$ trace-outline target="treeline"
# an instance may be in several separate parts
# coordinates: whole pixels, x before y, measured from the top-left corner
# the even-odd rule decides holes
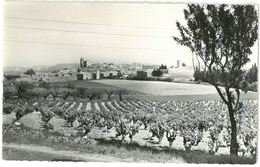
[[[144,77],[132,76],[134,77],[127,77],[128,80],[133,80],[148,81],[160,81],[169,82],[173,82],[173,78],[167,77],[168,78],[154,77],[146,77],[148,76]]]
[[[258,69],[256,64],[257,63],[253,64],[251,68],[246,72],[245,73],[245,80],[247,85],[246,86],[249,91],[257,91],[257,77]],[[197,83],[204,82],[209,82],[209,77],[207,77],[207,71],[202,71],[198,68],[196,66],[195,71],[193,75],[194,77],[194,81],[199,82]],[[217,71],[215,75],[218,76]]]
[[[4,99],[27,99],[27,100],[39,98],[47,100],[48,98],[52,98],[53,100],[60,99],[67,100],[68,98],[79,99],[83,99],[88,98],[86,99],[92,100],[106,98],[110,100],[112,96],[116,96],[121,100],[123,100],[123,96],[128,94],[128,91],[124,89],[117,89],[109,88],[103,89],[99,88],[90,89],[83,87],[76,87],[71,83],[66,84],[68,85],[62,86],[54,86],[44,81],[39,83],[40,84],[31,83],[27,81],[21,81],[9,80],[5,79],[4,81],[3,88],[3,95]]]

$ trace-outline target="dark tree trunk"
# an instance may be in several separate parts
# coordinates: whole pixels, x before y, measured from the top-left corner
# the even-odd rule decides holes
[[[234,117],[234,111],[231,104],[229,104],[228,107],[229,114],[231,125],[231,139],[230,154],[233,155],[237,155],[239,147],[238,143],[237,142],[237,132],[236,121]]]
[[[225,88],[225,89],[227,96],[227,100],[224,96],[218,86],[215,85],[215,87],[217,91],[221,98],[227,106],[228,107],[229,117],[231,125],[231,139],[230,154],[233,155],[237,155],[239,147],[238,143],[237,142],[237,132],[236,121],[234,116],[235,112],[235,110],[232,105],[232,100],[231,95],[229,89],[230,88]],[[239,94],[237,94],[238,96],[239,99]],[[236,101],[239,102],[239,101],[240,100]]]

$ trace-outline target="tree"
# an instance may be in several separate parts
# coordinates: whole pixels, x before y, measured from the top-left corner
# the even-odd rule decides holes
[[[247,73],[246,76],[247,81],[251,84],[257,81],[257,74],[258,70],[256,64],[256,63],[252,65],[252,66]]]
[[[205,71],[200,71],[199,67],[195,67],[195,70],[193,75],[194,79],[194,81],[198,81],[201,82],[199,81],[206,82],[207,82],[206,73]]]
[[[120,99],[122,102],[123,98],[122,96],[125,95],[129,94],[128,93],[128,91],[124,89],[120,89],[116,91],[116,93],[119,97],[119,101]]]
[[[160,69],[154,69],[152,72],[152,76],[154,76],[161,77],[163,73]]]
[[[84,98],[87,97],[87,88],[79,87],[81,88],[77,88],[77,93],[80,98]]]
[[[71,92],[70,89],[64,88],[62,89],[60,89],[60,90],[63,100],[67,100],[68,97],[71,96]]]
[[[167,69],[167,67],[168,66],[161,64],[159,68],[160,69]]]
[[[227,106],[231,125],[231,141],[230,154],[237,155],[238,150],[237,135],[237,124],[235,117],[236,112],[241,108],[240,97],[240,90],[247,92],[247,83],[245,79],[245,73],[242,69],[243,66],[250,61],[249,55],[252,53],[251,49],[257,39],[258,33],[258,16],[254,6],[248,5],[199,5],[191,4],[184,11],[185,19],[187,23],[187,27],[185,27],[178,22],[176,22],[177,27],[182,37],[173,37],[176,42],[187,47],[202,60],[206,74],[207,82],[215,87],[220,97]]]
[[[114,91],[111,89],[106,89],[104,90],[107,95],[107,100],[111,100],[111,96],[113,95]]]
[[[24,74],[29,75],[32,77],[32,75],[35,75],[36,74],[34,70],[32,69],[27,70]]]

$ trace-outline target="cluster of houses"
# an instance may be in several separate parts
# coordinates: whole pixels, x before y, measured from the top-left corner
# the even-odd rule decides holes
[[[159,65],[143,65],[139,63],[115,65],[112,63],[104,63],[102,64],[98,63],[92,64],[88,64],[88,61],[80,57],[80,61],[79,66],[77,72],[77,80],[101,79],[108,78],[110,79],[114,78],[121,79],[130,78],[134,76],[138,77],[136,78],[151,77],[152,75],[152,71],[155,69],[159,68]],[[174,69],[179,69],[181,65],[179,60],[177,60],[177,66],[166,69],[163,72],[165,77],[169,76],[168,77],[172,76],[172,72],[177,71]]]
[[[110,78],[117,77],[122,74],[120,74],[120,70],[113,70],[113,65],[112,63],[108,64],[106,62],[106,65],[96,64],[88,65],[88,62],[82,58],[80,58],[80,65],[77,72],[77,80],[82,80],[95,79]]]
[[[65,68],[61,69],[51,72],[46,72],[38,73],[37,71],[35,75],[29,77],[28,75],[22,74],[21,77],[26,79],[27,78],[31,80],[40,80],[49,81],[62,78],[66,79],[75,80],[88,80],[97,79],[95,80],[102,79],[125,79],[134,77],[139,78],[152,77],[152,73],[154,69],[158,69],[160,65],[145,65],[140,63],[124,64],[118,64],[116,65],[112,63],[95,63],[89,64],[87,60],[81,57],[78,68],[74,64],[74,68]],[[176,67],[171,67],[163,70],[163,77],[167,77],[176,78],[176,74],[178,73],[182,76],[183,70],[180,66],[180,62],[178,59]],[[189,70],[183,75],[188,76],[188,78],[192,77],[190,70]]]

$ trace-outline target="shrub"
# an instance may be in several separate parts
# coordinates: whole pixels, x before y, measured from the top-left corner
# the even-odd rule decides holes
[[[31,91],[33,92],[39,97],[43,97],[44,99],[48,99],[47,98],[51,93],[48,89],[40,87],[38,88],[36,88]]]
[[[120,89],[115,92],[119,97],[119,101],[120,99],[122,102],[123,98],[123,95],[127,95],[129,92],[127,90],[123,89]]]
[[[160,69],[154,69],[152,72],[152,76],[156,76],[160,77],[164,74],[163,73]]]
[[[40,83],[39,86],[39,87],[43,88],[48,89],[52,86],[49,85],[51,84],[44,81]]]
[[[18,98],[22,99],[23,98],[29,99],[31,98],[30,96],[34,94],[30,93],[30,92],[34,87],[34,85],[33,84],[26,81],[17,81],[19,82],[15,82],[14,85],[17,91],[17,94]]]
[[[65,100],[71,95],[71,94],[70,90],[65,88],[61,89],[59,91],[64,101]]]
[[[59,89],[57,88],[51,88],[53,89],[49,89],[51,90],[49,91],[52,96],[55,101],[56,99],[59,95]]]
[[[14,80],[21,77],[19,76],[21,75],[4,75],[4,78],[8,80]]]
[[[77,95],[81,98],[86,98],[87,96],[87,88],[85,88],[79,87],[81,88],[77,88],[76,93],[77,91]]]
[[[160,69],[167,69],[167,67],[168,66],[161,64],[159,68]]]
[[[89,100],[100,99],[101,99],[103,92],[100,90],[87,90],[87,94],[86,92],[87,96],[86,94],[87,98],[89,98]]]
[[[5,114],[9,114],[13,112],[15,108],[14,104],[7,103],[3,103],[3,113]]]
[[[17,105],[15,111],[16,121],[20,120],[24,115],[31,113],[34,111],[34,107],[32,105],[28,104],[23,104],[25,105],[19,104],[18,103],[18,107]]]
[[[198,81],[199,83],[202,82],[206,82],[207,80],[206,75],[206,71],[200,71],[200,69],[196,67],[195,71],[193,75],[194,79],[194,81]]]
[[[10,99],[14,97],[17,93],[16,88],[12,85],[3,84],[3,95],[4,99]]]
[[[73,89],[76,87],[71,83],[68,83],[68,84],[64,86],[64,88]]]

